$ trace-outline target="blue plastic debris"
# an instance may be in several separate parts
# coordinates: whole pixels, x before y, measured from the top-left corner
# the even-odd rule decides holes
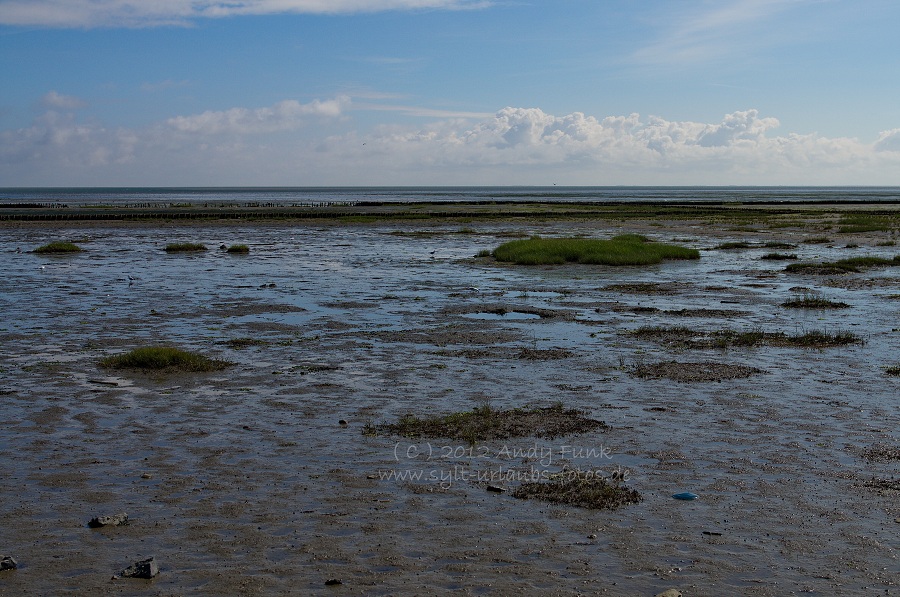
[[[690,492],[684,492],[682,493],[674,494],[672,497],[676,499],[683,500],[694,500],[698,498],[698,495]]]

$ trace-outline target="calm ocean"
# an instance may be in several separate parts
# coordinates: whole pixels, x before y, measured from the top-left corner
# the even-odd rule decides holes
[[[378,202],[382,203],[415,202],[513,201],[586,202],[696,201],[731,202],[900,202],[900,187],[574,187],[555,186],[551,187],[357,187],[325,188],[321,187],[171,188],[0,188],[0,203],[50,203],[74,206],[85,205],[147,206],[175,204],[218,205],[262,205],[283,206],[334,203]]]

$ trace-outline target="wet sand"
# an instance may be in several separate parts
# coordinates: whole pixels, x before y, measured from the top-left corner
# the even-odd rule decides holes
[[[0,230],[2,328],[0,332],[0,457],[5,465],[0,487],[6,514],[0,532],[0,554],[16,558],[20,568],[0,573],[0,595],[415,594],[653,595],[674,587],[686,595],[895,594],[900,588],[900,493],[887,481],[899,477],[900,381],[883,370],[899,363],[900,268],[883,268],[842,276],[787,274],[783,262],[762,260],[767,240],[793,243],[800,260],[825,261],[860,255],[895,256],[891,232],[839,233],[802,227],[739,226],[696,219],[494,219],[457,221],[303,222],[5,224]],[[611,429],[552,439],[525,438],[482,443],[363,435],[365,424],[390,422],[407,413],[422,415],[463,411],[486,403],[498,408],[545,407],[559,401],[607,423]],[[517,267],[472,257],[518,234],[609,236],[632,231],[702,249],[701,260],[622,268],[590,266]],[[525,477],[560,471],[565,467],[625,475],[644,501],[611,512],[548,504],[486,490],[489,484],[513,489]],[[821,349],[784,347],[672,348],[629,333],[644,325],[783,332],[848,330],[864,338],[863,344]],[[161,342],[237,363],[225,372],[163,375],[100,369],[101,357]],[[669,362],[725,364],[755,371],[742,378],[678,380],[633,375],[637,367]],[[801,287],[852,306],[839,311],[788,310],[779,305],[803,292]],[[153,555],[161,570],[154,580],[112,579],[123,567]],[[86,250],[74,256],[41,256],[28,251],[56,239],[73,240]],[[90,518],[127,511],[130,526],[91,529]],[[196,255],[166,255],[168,242],[203,242],[211,249]],[[221,243],[250,245],[249,255],[230,255],[217,249]],[[725,241],[751,241],[751,249],[715,250]],[[240,349],[225,343],[241,337],[260,342]],[[701,496],[692,502],[671,498],[685,490]],[[825,234],[832,242],[806,245],[802,240]]]

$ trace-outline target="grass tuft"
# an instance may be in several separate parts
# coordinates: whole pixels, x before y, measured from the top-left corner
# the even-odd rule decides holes
[[[170,243],[165,247],[165,251],[170,253],[177,252],[191,252],[206,251],[207,249],[205,245],[198,243]]]
[[[468,411],[439,416],[421,418],[410,414],[400,418],[396,423],[375,425],[367,423],[362,432],[367,435],[385,434],[416,438],[423,437],[436,437],[462,440],[474,443],[480,441],[518,437],[532,437],[553,438],[564,435],[608,428],[604,422],[585,417],[575,409],[564,409],[561,402],[549,407],[529,409],[498,410],[486,405]]]
[[[722,250],[743,249],[748,249],[754,247],[750,243],[741,241],[737,242],[729,242],[723,243],[714,248]]]
[[[549,238],[533,237],[529,239],[511,241],[499,246],[492,252],[497,261],[510,262],[521,265],[536,265],[574,263],[618,266],[655,264],[667,259],[698,259],[700,255],[697,250],[675,245],[650,242],[644,236],[630,234],[617,236],[608,240],[576,238]]]
[[[73,243],[62,241],[55,241],[34,249],[34,253],[43,254],[63,254],[80,252],[83,250]]]
[[[523,483],[512,492],[513,497],[524,499],[536,499],[552,503],[578,506],[583,508],[612,510],[627,505],[642,502],[642,497],[638,491],[608,480],[595,471],[586,471],[566,470],[549,475],[550,479],[546,482],[536,481],[528,481]]]
[[[238,254],[246,254],[250,252],[250,250],[248,246],[244,244],[235,244],[237,245],[232,245],[227,248],[227,253]]]
[[[796,263],[787,265],[784,271],[794,273],[806,273],[827,275],[853,273],[859,273],[863,268],[891,266],[900,266],[900,254],[891,259],[873,256],[864,256],[849,258],[833,262],[813,263]]]
[[[772,252],[762,256],[761,259],[766,260],[795,260],[799,257],[795,254],[787,254]]]
[[[785,302],[780,305],[783,307],[790,308],[813,309],[837,309],[850,308],[849,304],[842,302],[831,301],[819,296],[807,294],[802,296]]]
[[[152,346],[138,348],[124,354],[110,356],[103,359],[99,363],[101,367],[120,369],[164,370],[191,372],[205,372],[221,370],[232,364],[226,361],[211,359],[202,355],[166,346]]]

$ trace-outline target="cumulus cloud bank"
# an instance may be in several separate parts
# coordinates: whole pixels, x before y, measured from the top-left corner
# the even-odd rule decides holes
[[[0,24],[20,26],[77,27],[141,27],[175,25],[185,25],[196,19],[236,16],[298,13],[317,14],[343,14],[400,10],[433,9],[469,9],[487,6],[489,2],[482,0],[229,0],[65,0],[0,0]]]
[[[369,133],[349,132],[351,100],[343,97],[304,103],[289,99],[265,108],[235,108],[174,117],[142,129],[108,128],[96,123],[79,123],[74,112],[62,112],[62,107],[77,108],[78,99],[47,94],[43,104],[54,107],[27,128],[0,132],[0,186],[69,184],[202,185],[529,184],[775,184],[900,184],[900,129],[886,130],[872,144],[849,138],[829,138],[814,134],[774,134],[780,122],[753,109],[729,113],[717,122],[675,121],[656,116],[624,115],[599,118],[578,112],[557,116],[536,108],[506,107],[489,116],[437,118],[422,126],[383,125]],[[334,127],[331,135],[321,136],[321,126]]]

